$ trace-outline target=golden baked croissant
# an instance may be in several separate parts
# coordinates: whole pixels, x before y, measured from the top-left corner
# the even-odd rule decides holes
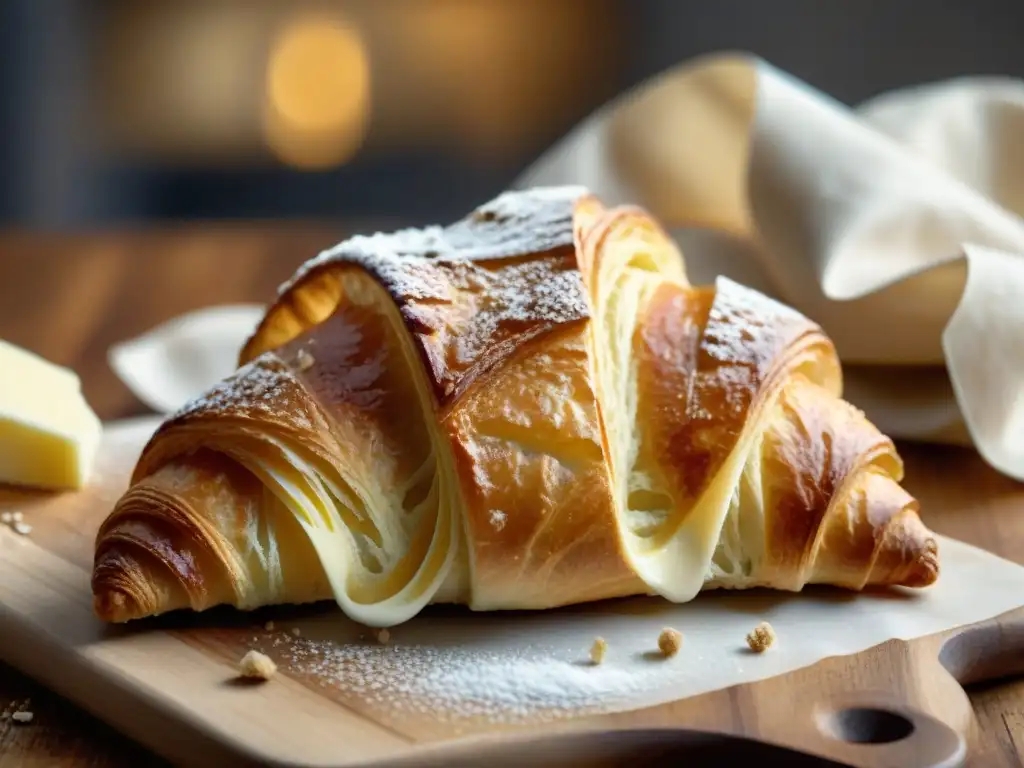
[[[97,615],[118,622],[188,607],[197,611],[223,604],[244,608],[333,599],[350,618],[374,627],[403,623],[430,603],[455,602],[476,610],[537,609],[642,593],[687,602],[702,589],[764,587],[796,591],[806,584],[927,586],[939,575],[936,540],[918,517],[917,502],[900,487],[903,469],[893,444],[841,397],[841,370],[834,348],[818,326],[793,310],[722,277],[709,288],[689,285],[682,255],[650,216],[635,207],[606,208],[583,189],[565,187],[506,193],[451,226],[352,238],[306,263],[285,287],[241,352],[237,373],[163,423],[144,449],[127,490],[97,534],[92,586]]]

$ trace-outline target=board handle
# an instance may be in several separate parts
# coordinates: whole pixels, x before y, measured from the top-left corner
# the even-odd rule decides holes
[[[1017,609],[990,620],[967,628],[948,637],[940,648],[939,660],[943,667],[963,686],[995,681],[1024,674],[1024,609]]]
[[[930,654],[904,654],[905,676],[927,685],[930,699],[943,699],[947,709],[951,699],[962,699],[963,727],[958,729],[926,712],[909,706],[895,691],[873,690],[846,694],[806,691],[797,699],[807,703],[803,711],[768,717],[761,731],[762,737],[795,746],[821,756],[859,767],[903,766],[907,768],[933,768],[966,764],[974,713],[963,687],[1024,674],[1024,609],[1016,609],[993,619],[954,631],[935,643]]]
[[[473,738],[436,748],[426,747],[414,755],[374,764],[374,768],[509,768],[537,764],[551,767],[598,768],[621,766],[632,768],[678,764],[694,768],[729,765],[783,765],[800,768],[951,768],[965,764],[966,745],[957,732],[925,713],[913,711],[890,699],[864,693],[812,714],[813,732],[789,733],[787,739],[800,747],[725,733],[669,727],[643,728],[572,729],[547,734]],[[794,722],[807,720],[796,716]]]
[[[794,717],[795,731],[790,736],[808,752],[858,768],[950,768],[965,765],[968,753],[967,740],[956,730],[928,713],[909,706],[892,693],[884,691],[861,691],[840,696],[831,695],[827,702],[816,701],[802,717]]]
[[[924,711],[911,707],[891,690],[866,690],[839,694],[832,690],[804,690],[779,711],[757,711],[757,737],[672,727],[646,728],[604,724],[566,732],[531,736],[472,739],[438,752],[428,748],[416,755],[385,764],[390,768],[424,768],[442,765],[457,768],[484,765],[493,768],[539,763],[554,766],[629,766],[666,765],[669,761],[694,766],[762,763],[823,768],[839,766],[858,768],[953,768],[967,763],[969,741],[960,731]],[[1024,673],[1024,608],[938,638],[923,655],[904,654],[908,678],[929,678],[933,697],[961,699],[965,720],[972,711],[962,686]]]
[[[538,765],[548,768],[652,768],[670,765],[684,765],[688,768],[717,768],[734,765],[783,765],[789,768],[850,768],[846,765],[787,748],[733,735],[705,731],[664,728],[593,731],[573,730],[524,738],[491,738],[464,741],[456,748],[426,749],[415,755],[377,764],[372,768],[507,768]]]

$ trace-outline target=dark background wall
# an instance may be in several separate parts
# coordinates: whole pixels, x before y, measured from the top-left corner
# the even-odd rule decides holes
[[[1024,4],[1019,0],[717,0],[613,0],[578,4],[579,24],[567,24],[556,46],[583,47],[596,32],[586,7],[602,18],[609,38],[591,51],[558,73],[568,91],[586,94],[503,152],[467,154],[457,146],[380,147],[333,168],[308,172],[262,158],[249,163],[181,162],[158,152],[121,155],[102,140],[93,64],[105,45],[104,31],[124,6],[92,0],[3,0],[0,4],[0,98],[4,107],[0,124],[0,226],[55,229],[133,226],[143,222],[189,219],[315,218],[385,216],[413,223],[447,219],[504,187],[519,171],[568,128],[614,94],[658,72],[701,53],[728,49],[751,51],[851,105],[891,88],[970,74],[1024,75]],[[549,49],[553,41],[538,36],[536,52]],[[564,0],[519,0],[557,4]],[[389,45],[386,29],[379,46]]]

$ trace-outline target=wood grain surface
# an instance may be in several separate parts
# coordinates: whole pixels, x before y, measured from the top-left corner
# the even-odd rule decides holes
[[[684,728],[719,735],[719,749],[737,747],[724,736],[748,738],[752,760],[765,761],[769,743],[865,768],[945,768],[977,742],[971,704],[954,677],[1024,671],[1024,609],[1009,610],[1001,618],[903,642],[891,640],[859,653],[833,656],[794,671],[687,697],[673,688],[677,700],[645,706],[633,699],[619,710],[593,688],[588,697],[543,702],[530,698],[548,687],[526,688],[518,708],[505,698],[490,701],[466,678],[461,691],[417,686],[413,678],[438,672],[459,675],[444,648],[461,648],[472,631],[471,646],[511,654],[496,666],[491,652],[476,655],[478,674],[529,674],[533,663],[518,664],[516,631],[526,631],[530,645],[584,647],[599,627],[611,629],[617,615],[629,622],[631,642],[639,635],[652,641],[664,623],[686,626],[692,621],[661,600],[629,600],[594,614],[588,606],[510,618],[508,614],[468,615],[461,609],[436,607],[395,630],[384,646],[330,605],[268,607],[252,613],[227,610],[178,614],[122,627],[105,626],[92,612],[88,595],[94,532],[126,487],[139,452],[160,419],[149,417],[109,425],[89,485],[77,493],[54,494],[0,487],[0,510],[19,510],[32,528],[28,536],[0,527],[0,656],[161,754],[190,765],[292,765],[397,767],[393,761],[419,760],[434,768],[460,758],[466,765],[524,765],[543,757],[542,765],[622,765],[594,746],[606,739],[636,767],[639,748],[672,750],[691,765],[718,765],[722,760],[696,762]],[[729,603],[721,621],[745,617],[729,634],[698,654],[705,664],[729,663],[757,614],[777,601],[748,594],[711,595],[703,602]],[[237,662],[253,646],[270,654],[280,666],[273,680],[257,686],[238,679]],[[688,651],[668,670],[648,647],[640,664],[610,664],[611,676],[686,673]],[[612,629],[612,654],[622,654],[624,635]],[[791,648],[794,625],[788,624],[781,642]],[[599,688],[600,671],[581,672]],[[703,646],[690,629],[686,648]],[[822,622],[837,621],[835,612],[818,612]],[[552,761],[556,746],[571,759]],[[559,664],[545,668],[557,681]],[[565,678],[566,693],[579,684]]]
[[[110,343],[135,335],[182,312],[216,303],[269,300],[275,288],[302,261],[348,232],[377,226],[214,226],[203,225],[152,232],[83,236],[6,235],[0,238],[0,336],[74,369],[82,376],[86,396],[104,420],[139,414],[144,410],[111,372],[105,360]],[[921,499],[928,523],[937,531],[973,543],[1010,559],[1024,563],[1024,486],[1001,477],[968,450],[925,446],[900,445],[908,467],[907,487]],[[0,705],[32,710],[33,722],[20,726],[6,719],[0,726],[0,765],[48,765],[101,766],[155,764],[155,759],[119,735],[7,667],[0,667]],[[980,742],[972,765],[1022,765],[1024,756],[1024,680],[976,687],[968,692],[980,725]]]

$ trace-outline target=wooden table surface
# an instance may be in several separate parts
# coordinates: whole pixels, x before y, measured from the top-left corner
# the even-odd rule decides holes
[[[0,235],[0,337],[75,369],[81,376],[86,397],[103,419],[115,419],[147,412],[106,365],[106,351],[113,342],[129,338],[185,311],[220,303],[270,301],[276,288],[302,261],[343,237],[346,228],[326,225],[222,225],[197,224],[152,231],[102,235]],[[901,444],[908,471],[907,488],[921,500],[925,518],[932,528],[1024,564],[1024,486],[999,476],[969,450]],[[0,720],[0,766],[132,766],[156,764],[155,759],[114,731],[0,663],[0,707],[28,707],[36,715],[27,726]],[[987,685],[969,692],[983,731],[983,747],[970,764],[1024,766],[1024,680]],[[976,507],[976,514],[943,515],[944,510]]]

